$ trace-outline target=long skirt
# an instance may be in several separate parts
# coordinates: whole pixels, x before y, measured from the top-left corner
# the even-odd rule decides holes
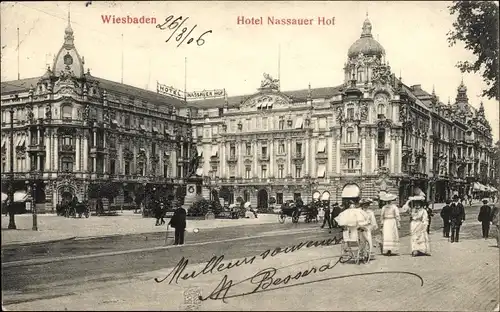
[[[430,254],[430,244],[429,237],[427,231],[427,226],[423,222],[419,221],[412,221],[410,225],[411,235],[411,246],[412,252],[419,252],[425,254]]]
[[[392,253],[397,253],[399,249],[399,236],[396,219],[384,219],[382,235],[383,235],[383,253],[387,253],[389,250]]]

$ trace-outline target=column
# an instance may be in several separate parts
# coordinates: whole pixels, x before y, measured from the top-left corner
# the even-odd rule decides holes
[[[305,140],[305,145],[304,143],[305,149],[305,163],[304,174],[309,174],[311,177],[312,175],[310,171],[310,167],[311,159],[310,161],[311,156],[310,153],[309,144],[310,138],[309,138]]]
[[[391,157],[390,164],[390,172],[393,173],[394,173],[396,169],[395,162],[395,140],[394,142],[395,138],[394,138],[391,133],[390,147],[390,159]]]
[[[258,146],[259,148],[258,140],[255,140],[251,142],[253,146],[252,146],[254,154],[254,165],[253,176],[255,177],[259,177],[259,174],[258,169],[259,171],[258,164]]]
[[[294,151],[292,150],[291,139],[289,138],[287,138],[287,150],[289,151],[288,153],[286,166],[287,166],[286,172],[288,172],[284,175],[287,176],[292,175],[292,164],[291,166],[292,161],[291,161],[294,156],[296,155],[296,151]]]
[[[41,160],[41,156],[37,154],[37,170],[40,171],[42,167]]]
[[[225,178],[228,176],[228,172],[227,171],[228,167],[226,162],[227,156],[227,148],[226,150],[227,143],[224,141],[222,141],[220,146],[222,147],[219,149],[220,153],[219,157],[220,159],[220,170],[221,174],[220,176],[221,178]]]
[[[328,161],[327,176],[331,176],[333,173],[333,138],[330,132],[330,136],[327,137],[328,142],[327,149]]]
[[[83,158],[83,171],[86,172],[88,171],[88,138],[84,133],[83,138],[83,152],[82,150]]]
[[[95,147],[97,146],[97,142],[96,140],[97,138],[96,133],[96,129],[94,129],[93,132],[93,146],[91,147]]]
[[[243,174],[244,170],[244,166],[243,157],[244,150],[243,141],[238,141],[236,147],[237,151],[237,177],[242,178],[244,178]]]
[[[81,170],[80,167],[80,140],[81,140],[79,136],[77,136],[76,140],[75,157],[75,171],[78,172]]]
[[[47,131],[45,134],[45,158],[45,166],[44,170],[46,171],[50,171],[52,170],[51,163],[51,156],[52,151],[50,147],[51,140],[50,139],[50,135],[48,132],[48,130],[45,131]],[[31,142],[31,131],[30,134],[28,138],[29,142]]]
[[[336,171],[337,175],[340,175],[341,171],[341,157],[340,153],[341,137],[341,133],[339,128],[337,131],[337,133],[335,133],[336,137]]]
[[[311,177],[317,177],[317,168],[315,158],[317,154],[318,150],[318,146],[319,142],[318,141],[318,137],[317,137],[312,140],[312,143],[309,151],[307,148],[305,152],[309,159],[313,160],[310,165],[309,172],[306,171],[306,173],[309,173]]]
[[[56,171],[57,172],[59,168],[59,164],[58,147],[58,135],[56,134],[53,135],[54,149],[53,147],[54,155],[54,167],[53,165],[54,171]]]
[[[396,168],[397,173],[402,173],[402,138],[403,137],[399,136],[395,139],[397,139],[396,148],[398,151],[397,166],[397,170]]]
[[[363,174],[363,172],[367,171],[366,169],[367,164],[364,160],[366,159],[365,154],[365,144],[366,138],[365,140],[366,134],[364,129],[363,129],[361,130],[360,131],[361,142],[360,151],[360,173]]]
[[[268,146],[269,152],[270,166],[269,171],[270,169],[268,177],[272,177],[270,176],[276,177],[275,170],[275,158],[274,143],[272,139],[268,142],[269,148]]]
[[[96,171],[96,157],[94,157],[96,156],[92,157],[92,172],[95,173]]]
[[[106,148],[106,131],[103,131],[103,148]]]
[[[370,134],[371,140],[371,172],[375,172],[376,168],[377,170],[376,147],[376,133],[374,129],[372,129]]]

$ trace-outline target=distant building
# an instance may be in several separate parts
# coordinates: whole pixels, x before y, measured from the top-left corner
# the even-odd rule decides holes
[[[53,66],[41,77],[1,82],[2,139],[1,143],[2,163],[2,192],[6,194],[9,181],[10,153],[14,153],[14,190],[23,191],[35,181],[37,186],[36,201],[40,210],[52,211],[58,203],[76,196],[81,200],[85,198],[90,184],[110,183],[116,186],[119,194],[115,199],[115,203],[131,202],[139,192],[148,194],[154,188],[161,189],[161,194],[178,192],[182,194],[192,152],[196,150],[192,143],[188,109],[184,101],[127,85],[92,76],[89,71],[84,71],[84,61],[75,48],[72,28],[69,23],[65,31],[64,43],[54,60]],[[14,151],[10,150],[10,109],[14,109]]]
[[[455,104],[442,104],[434,93],[425,92],[419,85],[407,86],[393,74],[385,58],[384,48],[372,37],[370,20],[365,19],[360,37],[349,49],[344,69],[345,79],[342,85],[324,88],[309,88],[295,91],[281,92],[279,81],[266,74],[256,94],[205,100],[194,104],[197,108],[192,119],[193,133],[204,174],[210,177],[205,197],[223,197],[232,203],[240,196],[255,207],[268,207],[269,196],[275,196],[278,204],[299,197],[309,202],[314,191],[319,191],[324,198],[340,202],[344,191],[359,188],[363,197],[375,197],[381,190],[399,194],[401,202],[419,188],[430,198],[436,188],[438,200],[443,200],[453,192],[464,195],[476,188],[490,189],[494,170],[491,155],[491,129],[485,118],[483,104],[477,112],[469,105],[464,84],[460,84]]]

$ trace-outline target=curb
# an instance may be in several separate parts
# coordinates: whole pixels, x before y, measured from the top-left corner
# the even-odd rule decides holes
[[[69,237],[60,239],[46,240],[33,242],[23,243],[3,243],[0,248],[20,247],[30,246],[42,244],[47,244],[61,242],[78,239],[77,238],[76,236],[73,236]]]

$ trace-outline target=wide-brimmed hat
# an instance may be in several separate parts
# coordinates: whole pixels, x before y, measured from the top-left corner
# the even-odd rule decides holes
[[[483,197],[482,201],[484,204],[488,203],[488,199],[484,198]]]
[[[380,199],[381,201],[385,201],[387,202],[392,201],[398,198],[397,197],[397,196],[393,194],[389,193],[385,193],[384,195],[384,193],[380,195]]]
[[[359,205],[363,206],[364,205],[370,205],[373,201],[371,199],[367,198],[368,199],[361,199],[359,203]]]

